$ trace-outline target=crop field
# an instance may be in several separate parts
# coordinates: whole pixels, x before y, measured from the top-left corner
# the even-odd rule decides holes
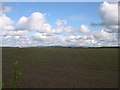
[[[15,61],[19,61],[20,63],[20,70],[22,73],[18,82],[18,88],[117,88],[118,82],[118,48],[9,48],[6,47],[2,48],[2,64],[3,68],[2,69],[3,81],[5,84],[5,88],[9,88],[12,86],[13,74],[13,65]]]

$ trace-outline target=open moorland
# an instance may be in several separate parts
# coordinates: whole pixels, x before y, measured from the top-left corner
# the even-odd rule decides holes
[[[5,88],[9,88],[12,86],[13,74],[13,65],[15,61],[19,61],[20,62],[20,66],[19,66],[22,73],[18,82],[18,88],[117,88],[118,83],[118,67],[117,69],[118,63],[118,48],[36,48],[21,48],[15,47],[13,48],[9,47],[5,47],[3,48],[2,49],[2,63],[3,69],[2,67],[3,81],[5,84]]]

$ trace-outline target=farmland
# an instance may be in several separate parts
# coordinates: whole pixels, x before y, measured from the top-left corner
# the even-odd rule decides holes
[[[2,48],[2,62],[3,70],[2,68],[3,80],[6,88],[10,88],[12,84],[13,76],[13,65],[15,61],[19,61],[20,62],[20,66],[19,66],[22,73],[22,75],[18,83],[18,88],[117,88],[118,83],[118,68],[117,70],[118,62],[118,49],[116,48],[16,48],[6,47]]]

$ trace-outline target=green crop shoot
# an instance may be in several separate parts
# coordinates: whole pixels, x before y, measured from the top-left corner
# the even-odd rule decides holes
[[[18,83],[19,80],[21,75],[21,72],[19,68],[19,61],[16,61],[14,64],[13,70],[14,69],[13,79],[12,86],[13,90],[16,90]]]

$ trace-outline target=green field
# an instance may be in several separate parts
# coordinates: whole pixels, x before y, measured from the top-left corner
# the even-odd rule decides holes
[[[82,48],[34,48],[3,48],[2,54],[3,76],[3,81],[5,84],[5,88],[9,88],[12,86],[13,74],[13,65],[16,60],[20,61],[20,69],[22,73],[22,75],[18,83],[18,87],[21,88],[117,88],[118,82],[118,71],[117,67],[118,61],[118,49],[116,48]]]

